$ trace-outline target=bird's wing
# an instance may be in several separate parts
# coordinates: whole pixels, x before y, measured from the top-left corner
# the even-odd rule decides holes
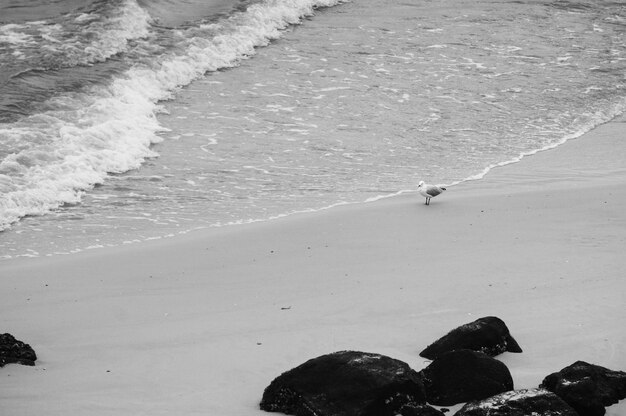
[[[426,191],[427,194],[432,197],[436,196],[442,193],[443,191],[440,187],[436,186],[429,186]]]

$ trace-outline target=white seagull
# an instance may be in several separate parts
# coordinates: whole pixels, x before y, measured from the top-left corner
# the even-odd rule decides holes
[[[426,185],[424,181],[420,181],[418,186],[418,190],[420,194],[426,198],[425,206],[430,204],[430,199],[442,193],[446,188],[435,185],[431,185],[427,184]]]

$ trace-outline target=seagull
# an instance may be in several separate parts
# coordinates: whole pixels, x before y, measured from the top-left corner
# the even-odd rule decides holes
[[[425,206],[430,204],[430,199],[442,193],[446,188],[435,185],[431,185],[427,184],[426,185],[424,181],[420,181],[418,186],[418,190],[420,194],[426,198]]]

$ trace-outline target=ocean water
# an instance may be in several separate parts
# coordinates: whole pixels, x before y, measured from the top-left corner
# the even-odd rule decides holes
[[[419,179],[446,185],[482,178],[491,168],[573,139],[624,112],[626,108],[626,4],[614,1],[464,0],[237,0],[112,0],[108,1],[62,0],[0,1],[0,258],[53,255],[172,236],[199,228],[240,224],[347,203],[358,203],[415,189]]]

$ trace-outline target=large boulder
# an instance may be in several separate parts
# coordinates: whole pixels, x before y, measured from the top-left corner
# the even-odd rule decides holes
[[[481,318],[456,328],[430,345],[420,353],[420,356],[430,359],[435,359],[445,352],[460,349],[467,349],[482,352],[491,356],[495,356],[506,351],[519,353],[523,351],[510,333],[505,323],[497,317],[490,316]]]
[[[419,373],[425,388],[427,400],[430,404],[441,406],[450,406],[458,403],[483,399],[506,391],[513,390],[513,379],[505,364],[483,353],[469,350],[455,350],[441,355]]]
[[[581,361],[577,362],[545,377],[540,386],[554,392],[578,412],[579,416],[601,416],[605,414],[605,407],[616,403],[626,397],[626,373],[621,371],[613,371],[606,368]]]
[[[262,410],[304,416],[394,416],[403,405],[425,404],[425,394],[418,374],[403,362],[383,355],[353,351],[341,351],[318,357],[310,360],[274,379],[264,392],[260,406]]]
[[[33,349],[27,344],[14,338],[11,334],[6,333],[4,334],[0,334],[0,367],[10,363],[16,363],[26,365],[34,366],[37,358]]]
[[[457,412],[454,416],[527,416],[531,415],[552,416],[578,416],[576,412],[571,407],[555,394],[544,389],[529,389],[525,390],[510,391],[479,401],[475,401],[468,403]]]
[[[398,416],[445,416],[445,413],[426,404],[419,405],[406,405],[401,408],[398,413]]]

